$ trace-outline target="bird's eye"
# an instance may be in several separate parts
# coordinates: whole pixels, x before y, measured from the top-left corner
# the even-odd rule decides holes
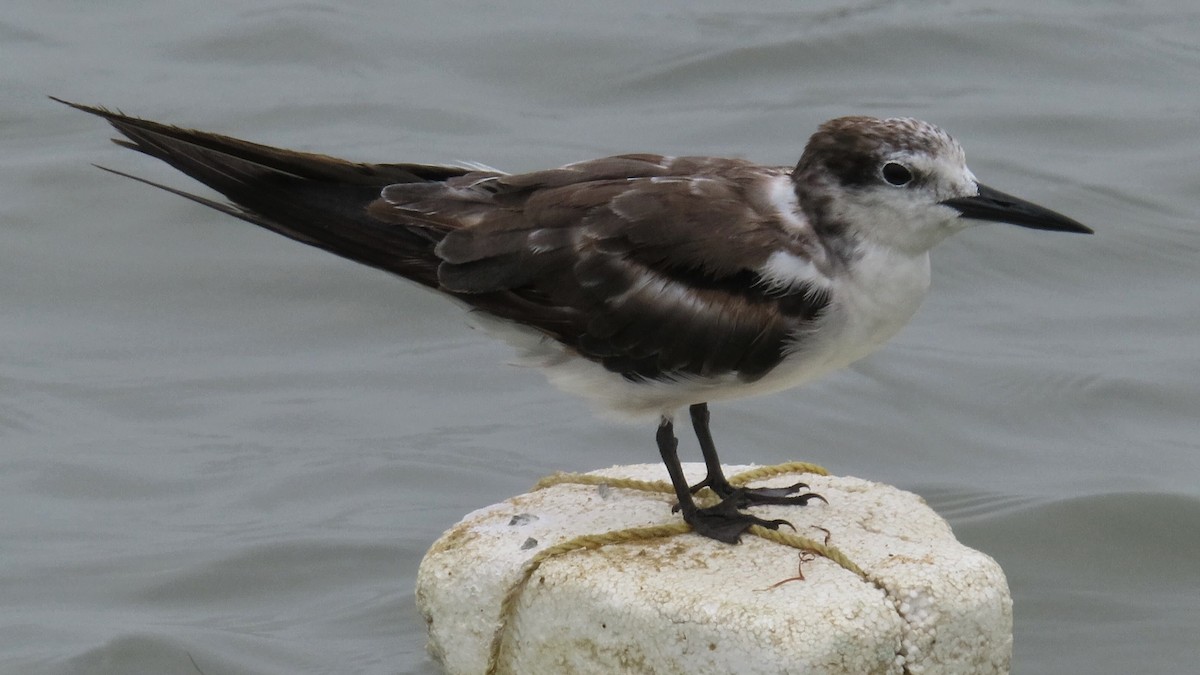
[[[881,174],[885,181],[894,186],[900,187],[905,185],[913,180],[913,174],[907,167],[895,162],[888,162],[881,168]]]

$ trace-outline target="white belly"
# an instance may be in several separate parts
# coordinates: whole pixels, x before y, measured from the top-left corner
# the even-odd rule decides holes
[[[832,302],[813,332],[798,337],[797,346],[776,368],[758,380],[746,383],[733,374],[716,378],[691,378],[668,381],[631,381],[571,352],[552,340],[503,326],[484,324],[487,329],[524,350],[522,364],[538,367],[557,388],[590,400],[600,413],[627,419],[641,419],[673,414],[679,408],[696,403],[760,395],[786,390],[845,366],[873,352],[894,335],[912,318],[928,290],[930,279],[929,255],[905,256],[877,248],[858,261],[851,276],[841,277],[832,285]]]

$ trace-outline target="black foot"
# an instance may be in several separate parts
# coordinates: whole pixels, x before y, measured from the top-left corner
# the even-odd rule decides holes
[[[726,499],[714,506],[697,510],[689,516],[685,514],[684,518],[698,534],[730,544],[738,544],[740,535],[753,525],[757,525],[774,530],[783,525],[796,529],[788,521],[780,519],[768,520],[738,511],[733,500]]]
[[[807,484],[801,482],[785,488],[735,488],[729,498],[736,499],[739,507],[760,504],[805,505],[810,501],[815,499],[828,503],[823,496],[811,492],[797,493],[808,488]]]
[[[704,487],[709,487],[723,500],[733,499],[738,508],[743,508],[751,505],[762,504],[791,505],[805,505],[815,498],[827,503],[826,499],[821,495],[809,492],[802,494],[795,494],[810,487],[805,483],[801,482],[782,488],[736,488],[727,482],[722,482],[712,486],[708,477],[688,489],[694,494]]]

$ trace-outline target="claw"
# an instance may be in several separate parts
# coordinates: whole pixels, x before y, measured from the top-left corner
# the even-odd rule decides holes
[[[726,490],[713,490],[726,501],[732,501],[737,509],[755,505],[794,505],[803,506],[815,499],[828,503],[822,495],[810,492],[796,495],[798,491],[810,487],[805,483],[800,482],[786,488],[735,488],[731,486]],[[708,487],[707,480],[690,487],[690,491],[694,493],[703,487]],[[680,511],[680,506],[678,502],[672,506],[672,513]]]
[[[824,497],[818,494],[810,492],[799,494],[794,493],[810,488],[808,484],[801,482],[782,488],[750,488],[744,487],[736,488],[728,483],[711,485],[708,478],[689,488],[694,493],[703,487],[709,487],[724,500],[734,500],[738,508],[759,504],[788,505],[805,505],[814,498],[828,503]]]
[[[741,535],[753,525],[757,525],[774,530],[784,525],[796,530],[791,523],[782,519],[767,520],[737,510],[737,505],[733,499],[726,499],[714,506],[697,510],[691,514],[685,514],[684,517],[696,533],[730,544],[738,544]]]
[[[818,494],[810,492],[802,494],[793,494],[809,486],[804,483],[798,483],[786,488],[741,488],[735,491],[729,498],[736,498],[740,507],[758,504],[799,505],[805,505],[813,499],[818,499],[823,502],[828,503],[824,497]]]

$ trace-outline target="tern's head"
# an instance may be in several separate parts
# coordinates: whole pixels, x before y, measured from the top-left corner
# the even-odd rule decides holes
[[[912,252],[925,251],[950,234],[965,228],[972,220],[1002,222],[1037,229],[1090,233],[1089,228],[1060,214],[981,185],[966,165],[963,149],[948,133],[931,124],[911,118],[879,119],[854,115],[828,121],[811,137],[794,173],[801,200],[818,226],[846,232],[850,235]]]

